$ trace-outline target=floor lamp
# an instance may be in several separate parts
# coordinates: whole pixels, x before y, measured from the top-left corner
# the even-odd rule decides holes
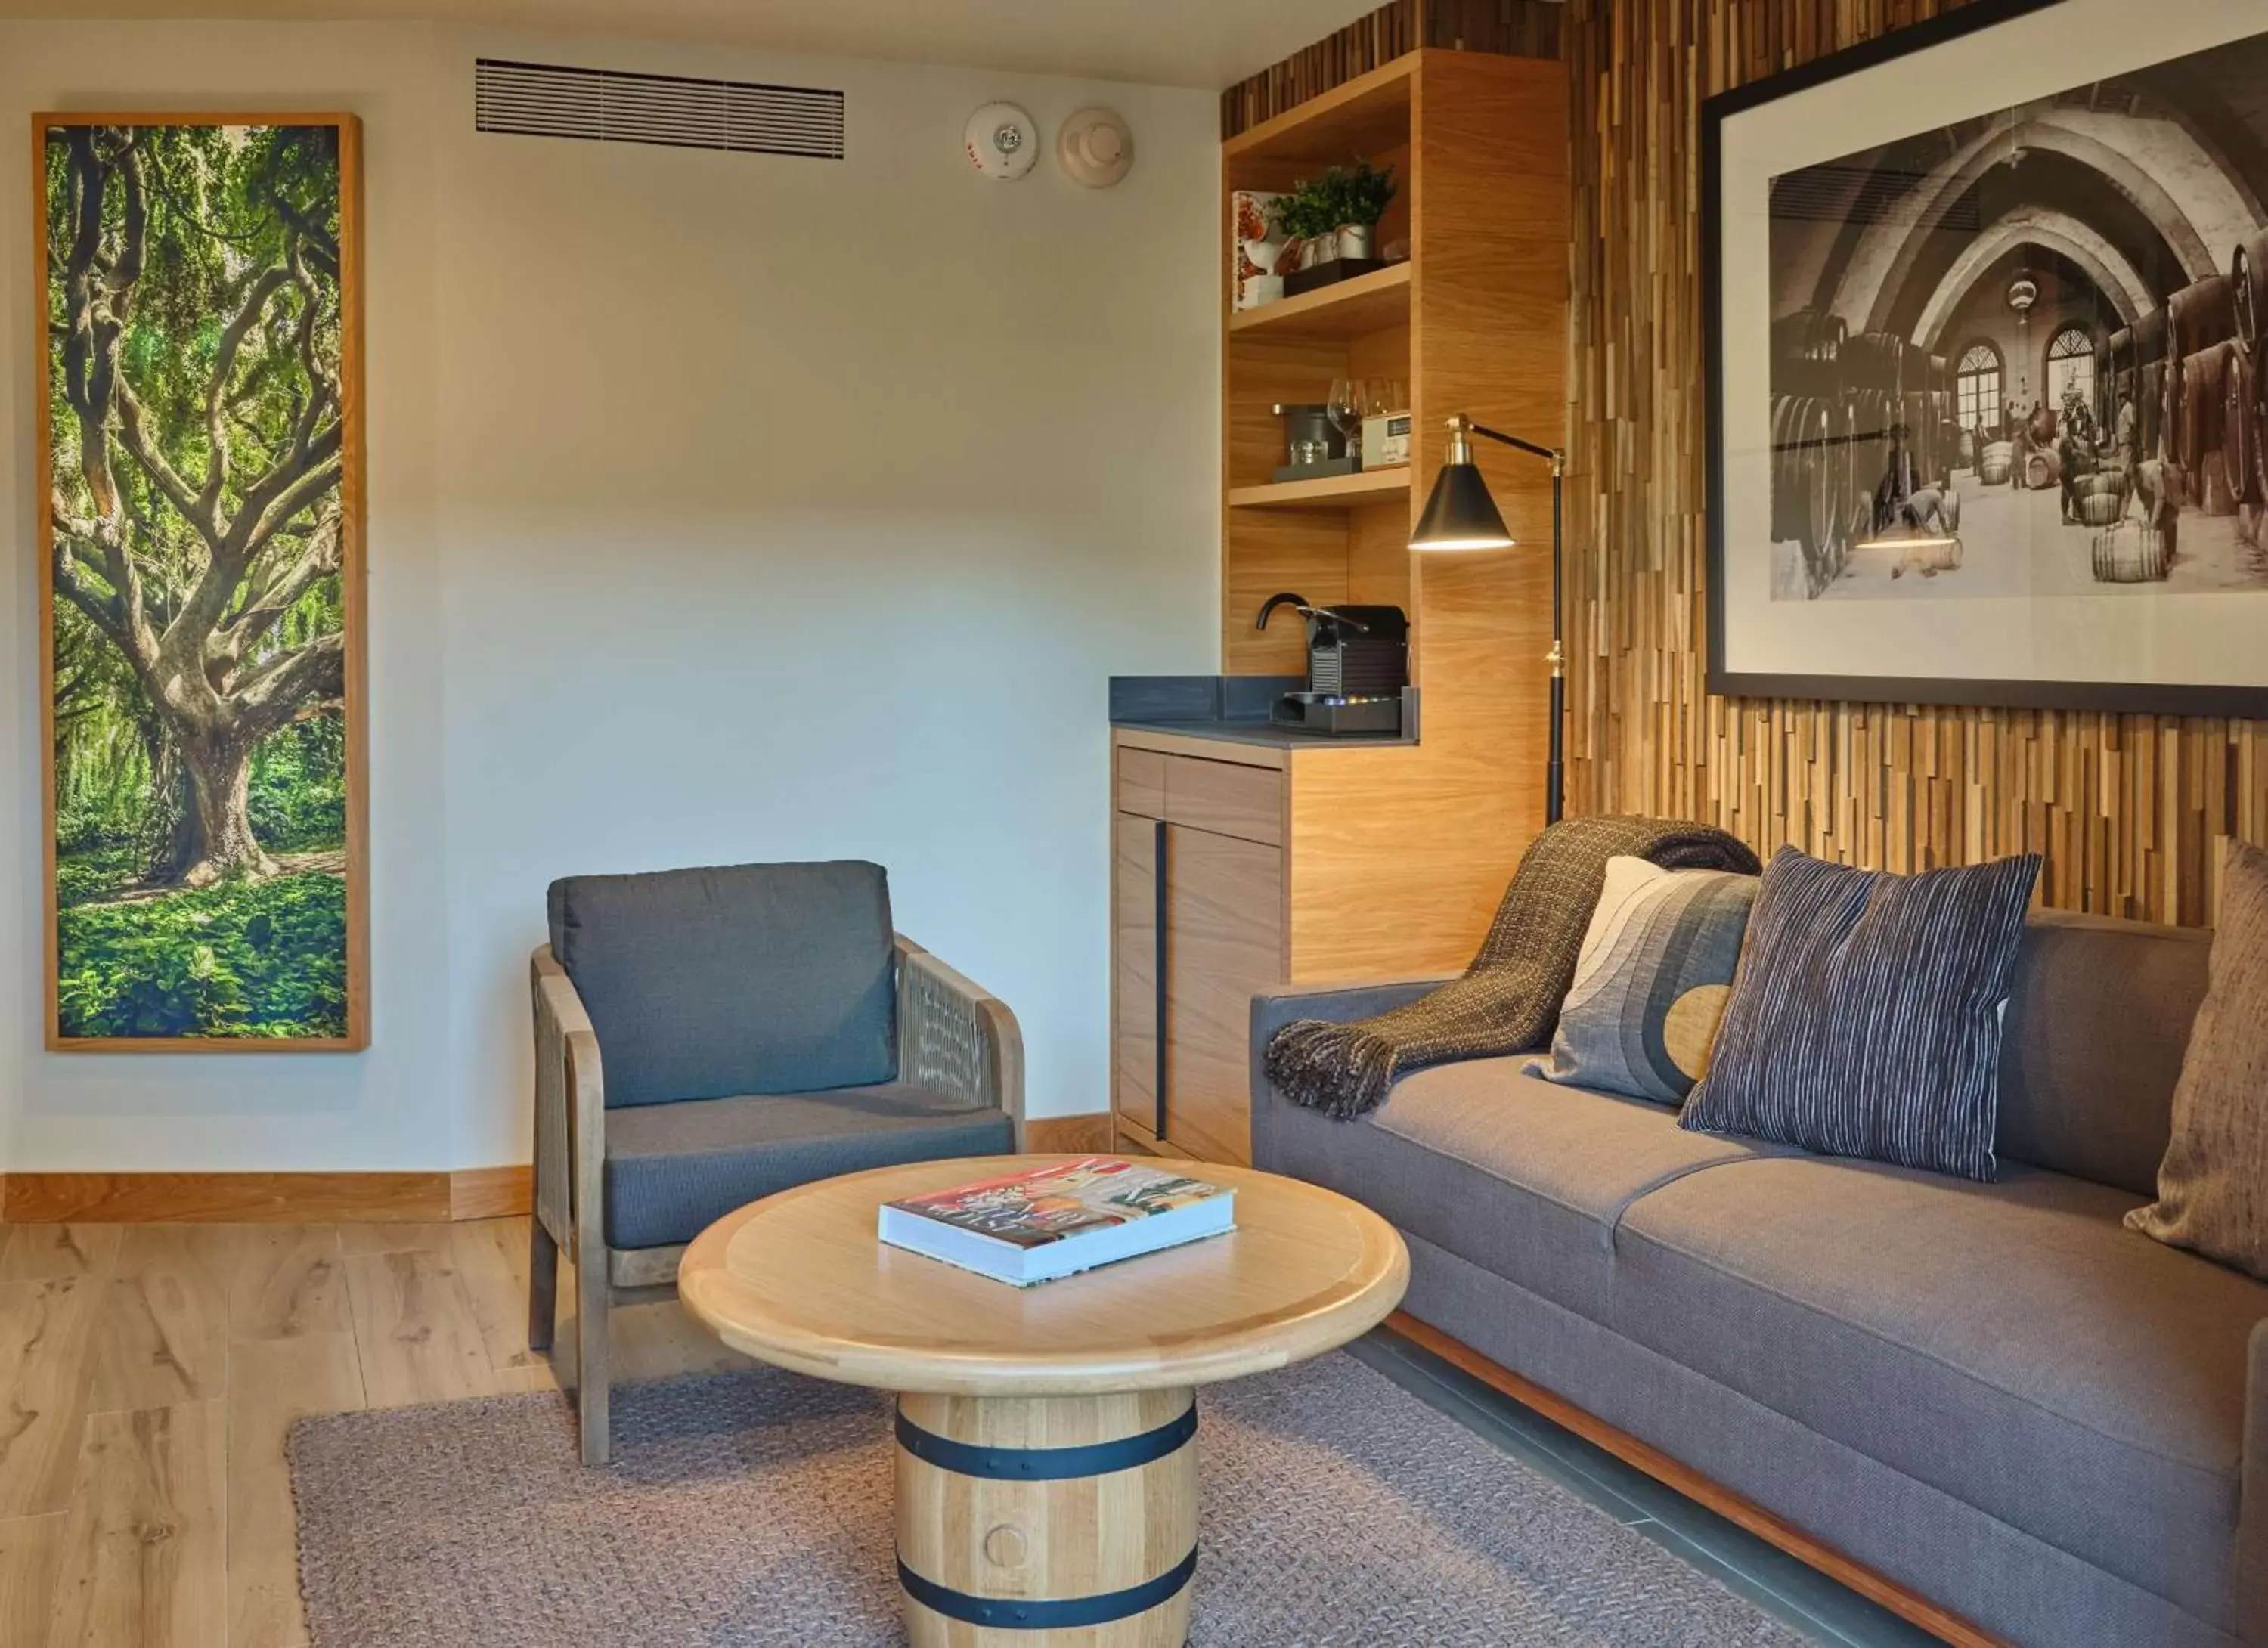
[[[1462,415],[1449,418],[1450,441],[1447,457],[1409,543],[1417,551],[1476,551],[1508,548],[1515,544],[1474,460],[1471,441],[1477,435],[1550,461],[1552,479],[1552,644],[1550,655],[1550,722],[1546,806],[1547,824],[1561,820],[1564,800],[1565,655],[1562,642],[1563,566],[1562,492],[1565,455],[1562,450],[1536,444],[1479,425]]]

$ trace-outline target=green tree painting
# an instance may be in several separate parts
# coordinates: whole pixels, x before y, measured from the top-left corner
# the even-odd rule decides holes
[[[55,121],[44,129],[48,382],[46,401],[56,1034],[60,1037],[341,1041],[356,1035],[349,870],[351,633],[346,574],[354,533],[345,483],[357,408],[347,403],[350,248],[342,246],[342,125],[82,124]]]

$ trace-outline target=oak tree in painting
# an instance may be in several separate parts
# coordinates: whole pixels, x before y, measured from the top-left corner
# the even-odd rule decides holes
[[[59,1030],[64,1036],[327,1038],[345,1034],[347,994],[344,550],[340,154],[335,127],[53,126],[45,134],[46,218]]]

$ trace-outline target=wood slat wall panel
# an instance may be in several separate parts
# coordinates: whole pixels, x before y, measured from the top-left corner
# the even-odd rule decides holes
[[[1714,699],[1704,690],[1704,472],[1697,121],[1704,97],[1955,8],[1965,0],[1400,0],[1223,94],[1223,130],[1231,136],[1422,42],[1568,60],[1571,68],[1573,204],[1569,372],[1569,809],[1690,816],[1723,825],[1766,852],[1783,843],[1859,864],[1910,871],[2034,850],[2047,857],[2043,898],[2057,907],[2196,925],[2210,920],[2220,837],[2268,842],[2268,723],[2079,713]]]
[[[2048,857],[2043,895],[2050,905],[2195,925],[2209,921],[2218,837],[2268,841],[2268,724],[2113,715],[1719,699],[1705,694],[1703,425],[1697,125],[1700,100],[1714,92],[1957,7],[1951,0],[1571,0],[1567,25],[1575,148],[1569,474],[1570,810],[1642,812],[1701,818],[1731,829],[1764,851],[1789,842],[1823,857],[1911,871],[2034,850]]]
[[[1225,140],[1414,49],[1434,46],[1498,55],[1551,58],[1560,55],[1564,6],[1548,0],[1395,0],[1222,93],[1222,135]]]

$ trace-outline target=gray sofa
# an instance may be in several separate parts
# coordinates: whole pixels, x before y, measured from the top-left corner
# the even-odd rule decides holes
[[[2268,1286],[2123,1229],[2123,1214],[2151,1198],[2187,1033],[2205,987],[2207,933],[2047,914],[2033,920],[2007,1022],[2000,1081],[2000,1182],[1986,1185],[1685,1132],[1658,1106],[1550,1085],[1525,1073],[1527,1056],[1447,1065],[1407,1077],[1369,1118],[1341,1123],[1288,1104],[1266,1083],[1256,1056],[1277,1028],[1295,1018],[1354,1019],[1413,998],[1434,982],[1293,990],[1253,1003],[1256,1164],[1352,1195],[1395,1221],[1412,1251],[1408,1313],[1997,1637],[2040,1648],[2250,1648],[2268,1644]]]

